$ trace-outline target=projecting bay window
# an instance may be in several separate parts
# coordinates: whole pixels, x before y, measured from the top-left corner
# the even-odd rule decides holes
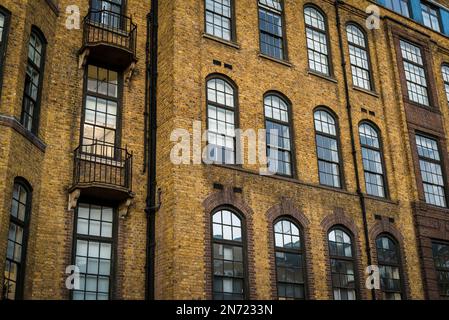
[[[423,186],[426,203],[441,207],[447,207],[446,201],[445,184],[442,168],[442,162],[437,141],[428,137],[420,135],[416,135],[416,142],[418,153]]]
[[[9,30],[9,22],[10,16],[9,12],[5,11],[0,5],[0,94],[1,92],[2,85],[3,71],[4,62],[6,55],[6,51],[8,34]]]
[[[108,157],[114,157],[114,147],[119,145],[118,128],[118,121],[120,105],[119,100],[119,89],[121,85],[119,81],[119,74],[115,71],[109,70],[91,65],[87,67],[87,77],[84,113],[82,131],[82,138],[83,152]]]
[[[284,25],[283,16],[283,2],[280,0],[259,0],[259,18],[260,40],[260,49],[262,54],[281,60],[286,59],[285,37],[283,23]]]
[[[367,43],[367,39],[364,33],[361,28],[353,24],[349,24],[346,28],[349,48],[351,68],[353,81],[353,85],[359,88],[367,90],[372,90],[372,84],[370,66],[368,47]]]
[[[28,56],[25,79],[25,85],[23,97],[21,121],[22,125],[29,131],[36,134],[38,130],[38,126],[40,109],[40,103],[42,87],[42,82],[45,54],[45,40],[42,34],[35,28],[32,29],[28,46]]]
[[[222,39],[228,41],[234,41],[233,20],[233,0],[205,0],[205,11],[206,29],[206,33]]]
[[[445,89],[447,100],[449,104],[449,66],[447,65],[443,65],[442,70],[443,77]]]
[[[385,6],[390,9],[404,16],[409,17],[410,17],[410,9],[409,0],[386,0],[385,2]]]
[[[76,211],[75,230],[74,263],[79,269],[79,287],[76,287],[72,293],[72,300],[108,300],[112,297],[111,293],[113,270],[113,259],[115,232],[115,216],[113,208],[80,203]]]
[[[425,2],[421,2],[421,7],[424,25],[438,32],[441,32],[441,23],[440,18],[439,9],[435,7],[429,3]]]
[[[421,48],[418,47],[404,40],[400,40],[400,45],[402,56],[409,100],[424,106],[430,106],[427,77]]]
[[[447,300],[449,299],[449,243],[444,243],[434,242],[432,244],[432,248],[435,267],[439,292],[441,298]]]
[[[316,72],[326,75],[330,75],[330,62],[329,55],[330,53],[328,44],[326,20],[324,14],[314,7],[309,6],[304,9],[308,53],[309,69]]]

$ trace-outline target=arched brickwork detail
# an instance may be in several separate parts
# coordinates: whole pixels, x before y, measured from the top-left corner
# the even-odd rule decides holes
[[[329,215],[324,218],[321,223],[322,229],[322,236],[324,243],[324,248],[326,268],[326,277],[329,293],[329,299],[333,300],[333,295],[329,249],[328,242],[328,233],[332,227],[341,226],[348,230],[351,234],[353,242],[353,246],[355,251],[355,265],[356,281],[358,286],[359,298],[362,299],[368,299],[367,290],[365,290],[364,269],[361,260],[361,244],[358,229],[353,220],[344,213],[344,209],[340,208],[335,208],[332,214]]]
[[[205,236],[204,234],[205,254],[204,262],[205,264],[205,283],[206,287],[205,290],[207,299],[212,299],[213,295],[212,288],[213,284],[212,269],[212,252],[211,215],[217,208],[224,207],[236,210],[244,218],[244,222],[246,238],[247,276],[247,280],[249,289],[248,296],[250,300],[256,300],[257,298],[255,273],[253,271],[255,267],[254,251],[253,212],[249,205],[239,196],[234,193],[232,188],[225,187],[223,190],[212,194],[204,200],[203,205],[205,210],[204,214]]]
[[[406,270],[406,259],[404,247],[404,240],[402,234],[398,231],[394,225],[385,219],[382,219],[382,221],[378,221],[370,228],[369,233],[370,244],[372,252],[372,262],[374,265],[378,265],[377,254],[377,247],[375,242],[379,235],[385,234],[389,235],[395,239],[400,249],[401,275],[403,283],[403,288],[405,296],[404,299],[409,299],[411,296],[408,274]],[[376,292],[376,299],[381,300],[382,296],[381,292],[378,289]]]
[[[274,245],[274,236],[273,227],[275,221],[282,217],[287,217],[295,221],[301,229],[304,253],[306,268],[306,279],[307,293],[306,298],[311,299],[315,298],[314,276],[312,264],[311,246],[311,242],[309,228],[310,223],[306,216],[301,211],[297,209],[292,201],[287,199],[282,199],[281,203],[274,206],[267,211],[266,215],[268,226],[268,250],[270,261],[270,281],[271,285],[272,299],[276,299],[277,295],[276,269]]]

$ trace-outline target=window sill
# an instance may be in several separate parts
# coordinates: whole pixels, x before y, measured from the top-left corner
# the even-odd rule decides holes
[[[334,78],[330,76],[314,71],[309,69],[308,72],[309,75],[317,76],[318,77],[331,82],[336,83],[337,83],[337,80]]]
[[[2,115],[0,115],[0,125],[1,125],[12,128],[13,129],[24,137],[30,142],[37,147],[40,151],[45,152],[46,148],[46,144],[39,138],[35,135],[29,131],[25,129],[22,124],[13,117],[6,116]]]
[[[378,197],[366,194],[364,194],[364,196],[365,198],[373,201],[377,201],[389,204],[395,205],[399,205],[399,201],[395,201],[388,198],[386,198]]]
[[[293,67],[293,65],[289,62],[285,60],[282,60],[275,58],[269,56],[261,53],[259,53],[259,57],[275,62],[288,67]]]
[[[377,92],[365,89],[359,87],[353,86],[353,90],[361,92],[372,96],[376,98],[379,98],[379,94]]]
[[[225,40],[209,34],[203,33],[203,38],[211,40],[219,43],[236,49],[240,49],[240,47],[236,42],[230,41]]]

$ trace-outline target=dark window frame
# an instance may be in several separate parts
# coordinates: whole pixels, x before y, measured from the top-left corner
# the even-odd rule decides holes
[[[358,258],[356,250],[355,236],[348,228],[343,225],[333,225],[327,232],[326,235],[326,241],[329,255],[328,260],[329,258],[329,265],[331,277],[331,285],[330,285],[332,292],[332,299],[335,300],[334,292],[334,285],[332,279],[332,265],[331,260],[339,260],[347,262],[352,262],[354,271],[354,282],[355,300],[360,299],[361,295],[360,287],[359,282]],[[351,246],[352,256],[351,258],[347,257],[332,255],[331,254],[329,236],[330,233],[336,230],[340,230],[347,234],[351,241]]]
[[[359,124],[358,128],[359,134],[359,140],[361,148],[366,148],[374,151],[378,151],[380,154],[383,173],[382,176],[383,176],[384,190],[385,195],[386,196],[382,197],[366,194],[372,197],[383,199],[390,199],[390,194],[387,175],[385,158],[384,151],[384,146],[380,128],[374,123],[368,120],[362,120]],[[379,148],[377,149],[367,145],[362,145],[360,138],[360,127],[365,124],[370,126],[376,131],[379,142]],[[363,164],[363,156],[362,158],[362,166]],[[364,173],[366,172],[363,166]],[[365,189],[366,187],[366,180],[365,182]],[[378,174],[371,172],[368,173]]]
[[[22,104],[21,119],[21,123],[24,127],[28,131],[29,131],[36,136],[38,135],[41,111],[41,103],[43,87],[45,72],[46,50],[48,43],[43,33],[40,29],[33,25],[30,32],[27,44],[27,61],[26,68],[30,66],[39,73],[39,82],[37,90],[37,97],[35,101],[30,97],[26,94],[26,90],[28,81],[28,76],[25,70],[25,83],[23,91]],[[36,66],[33,61],[30,60],[28,56],[28,49],[30,45],[31,35],[33,34],[41,41],[42,47],[41,60],[40,66]],[[33,112],[32,121],[32,127],[30,131],[24,126],[25,116],[25,104],[27,99],[29,99],[35,103],[35,107]]]
[[[420,5],[421,7],[421,11],[424,12],[424,11],[430,16],[432,17],[433,16],[430,11],[431,10],[435,10],[436,14],[436,17],[438,21],[438,26],[439,30],[434,29],[433,26],[434,25],[429,26],[424,23],[424,19],[423,21],[423,25],[428,28],[432,30],[437,32],[442,33],[443,29],[443,27],[440,10],[438,7],[427,1],[421,1]],[[424,8],[425,6],[426,10],[424,10],[423,6]],[[431,23],[432,25],[432,20]]]
[[[362,47],[348,41],[347,39],[348,46],[348,50],[350,45],[363,50],[366,51],[367,57],[368,69],[365,71],[368,71],[369,75],[370,89],[368,89],[362,88],[353,84],[354,86],[363,90],[368,90],[371,92],[375,92],[376,88],[374,78],[373,68],[371,58],[370,46],[368,33],[366,31],[362,26],[357,23],[353,21],[351,21],[346,24],[346,28],[351,25],[355,27],[359,30],[360,30],[364,37],[365,43],[365,47]],[[352,64],[350,63],[350,64],[352,68]]]
[[[302,14],[303,16],[305,28],[304,30],[304,34],[306,42],[307,58],[307,69],[309,72],[316,73],[323,75],[327,77],[333,78],[334,76],[333,58],[331,46],[328,17],[324,10],[315,4],[311,3],[308,3],[304,5]],[[327,74],[311,69],[309,62],[310,60],[307,43],[307,28],[310,28],[315,31],[319,32],[323,34],[324,32],[326,39],[326,43],[328,54],[327,52],[328,68],[329,74]],[[322,15],[324,19],[325,31],[316,28],[312,26],[307,24],[305,20],[305,10],[308,8],[312,8],[318,11]]]
[[[449,298],[449,294],[445,295],[440,292],[439,275],[440,272],[444,272],[449,273],[449,268],[445,268],[437,267],[436,262],[435,256],[433,253],[433,249],[434,245],[439,245],[448,246],[449,248],[449,242],[445,241],[438,240],[434,240],[432,239],[431,241],[433,265],[434,275],[435,273],[435,278],[436,284],[437,282],[436,288],[438,291],[438,296],[442,299],[448,300]]]
[[[318,157],[318,145],[316,141],[318,135],[320,135],[332,139],[336,140],[337,144],[339,160],[338,166],[339,170],[340,187],[330,186],[323,184],[319,184],[327,187],[339,189],[343,190],[346,189],[346,181],[344,173],[344,165],[341,141],[340,132],[339,120],[337,115],[334,111],[329,108],[325,106],[320,106],[315,108],[313,112],[314,125],[315,135],[315,140],[317,156],[318,166],[320,161],[323,161],[329,163],[333,163],[326,160],[323,160]],[[315,112],[322,111],[326,112],[331,115],[335,122],[336,135],[334,136],[326,133],[318,132],[315,123]],[[318,168],[318,175],[319,173],[319,166]]]
[[[236,208],[232,206],[228,205],[223,205],[218,207],[211,211],[209,219],[210,232],[209,236],[211,240],[210,245],[210,252],[211,258],[210,263],[211,269],[211,276],[212,280],[211,283],[212,301],[215,293],[214,290],[214,269],[215,271],[214,264],[215,259],[214,256],[214,244],[218,244],[232,246],[237,246],[242,248],[243,266],[243,300],[248,300],[250,296],[249,275],[249,260],[248,243],[247,224],[246,217]],[[242,240],[240,244],[236,241],[232,241],[221,239],[214,239],[213,223],[214,225],[213,219],[214,215],[219,212],[224,210],[229,211],[234,214],[240,219],[241,224]]]
[[[90,199],[80,199],[77,206],[74,211],[73,226],[71,260],[73,265],[76,265],[77,241],[81,239],[88,242],[92,241],[102,243],[111,243],[111,270],[109,286],[109,300],[112,300],[116,298],[117,292],[116,278],[118,271],[117,263],[118,259],[119,224],[120,222],[118,208],[107,201],[101,201]],[[105,238],[100,236],[78,235],[77,228],[78,214],[79,203],[91,206],[99,206],[113,208],[113,221],[112,236],[111,240],[105,240]],[[73,301],[73,294],[75,290],[74,289],[69,292],[69,299]]]
[[[265,129],[267,128],[267,120],[276,124],[289,127],[290,139],[291,144],[290,149],[290,158],[291,174],[287,175],[278,173],[274,174],[277,176],[295,179],[297,178],[296,155],[295,139],[293,119],[292,104],[289,98],[282,93],[277,91],[269,91],[264,94],[262,104],[262,108],[264,117],[264,121]],[[287,104],[288,110],[287,114],[289,118],[288,124],[284,122],[271,118],[267,118],[265,111],[265,99],[270,96],[276,96],[282,100]],[[268,140],[267,142],[266,151],[267,155],[267,159],[269,160],[268,149]]]
[[[286,29],[285,8],[285,4],[284,0],[279,0],[282,8],[282,12],[280,13],[274,9],[262,4],[257,0],[257,10],[258,22],[259,44],[259,50],[261,55],[266,56],[275,60],[287,62],[289,61],[288,46],[287,36]],[[283,57],[280,59],[263,52],[262,51],[262,33],[267,34],[275,38],[279,38],[281,37],[263,31],[261,30],[260,11],[261,9],[280,16],[282,25],[282,35]]]
[[[15,300],[23,300],[24,296],[24,292],[26,271],[26,265],[28,242],[30,231],[30,225],[32,209],[32,196],[33,190],[31,186],[27,180],[20,177],[14,179],[13,189],[17,184],[24,189],[27,193],[26,205],[25,210],[25,218],[23,222],[21,220],[12,216],[9,211],[9,225],[12,223],[22,228],[23,230],[23,241],[21,256],[21,261],[18,265],[18,270],[16,286]],[[2,295],[0,298],[3,299],[5,292],[4,293],[5,288],[3,287]],[[11,203],[15,200],[11,197]],[[9,259],[7,257],[5,261],[6,263]]]
[[[442,64],[441,69],[443,77],[443,84],[448,104],[449,104],[449,63],[446,63],[446,62]],[[447,69],[447,80],[445,80],[444,73],[445,73],[444,70]]]
[[[396,267],[399,269],[400,281],[400,288],[401,300],[406,300],[407,296],[405,284],[405,275],[403,266],[402,253],[401,246],[398,240],[392,235],[388,233],[385,232],[378,235],[375,240],[376,248],[376,252],[378,265],[383,265],[392,267]],[[389,239],[395,244],[396,248],[396,253],[398,262],[396,264],[388,263],[380,263],[379,260],[379,254],[377,244],[377,240],[378,240],[385,237]],[[384,292],[385,291],[381,288],[382,292]],[[391,292],[397,292],[395,291],[388,291]]]
[[[237,30],[236,15],[235,0],[230,0],[231,4],[230,8],[231,8],[230,26],[231,30],[231,35],[230,33],[231,39],[227,40],[223,38],[219,37],[216,36],[207,32],[207,25],[206,14],[207,16],[206,1],[208,0],[204,0],[203,2],[204,8],[204,33],[210,36],[227,42],[236,43],[237,41]]]
[[[306,257],[305,239],[303,229],[300,223],[290,216],[280,216],[274,221],[271,227],[273,231],[273,238],[274,260],[275,270],[276,288],[278,288],[279,280],[278,281],[277,262],[276,253],[278,252],[295,254],[296,255],[301,255],[303,267],[304,287],[304,300],[307,300],[309,298],[308,277]],[[276,224],[282,221],[287,221],[291,223],[299,229],[299,236],[301,245],[299,249],[294,249],[280,248],[276,246],[275,229]],[[277,289],[276,294],[277,299],[279,300],[279,294]]]
[[[0,6],[0,15],[4,15],[4,24],[2,32],[2,36],[0,40],[0,99],[1,99],[3,83],[4,65],[6,58],[10,28],[11,18],[11,12],[2,6]]]

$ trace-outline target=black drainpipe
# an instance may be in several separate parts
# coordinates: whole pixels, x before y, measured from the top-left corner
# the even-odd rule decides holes
[[[341,23],[339,7],[341,0],[335,0],[335,7],[337,24],[337,28],[343,73],[345,88],[345,93],[346,105],[348,117],[352,150],[353,161],[355,170],[355,174],[357,187],[357,193],[359,197],[363,220],[365,243],[366,251],[367,255],[368,265],[372,265],[372,258],[370,245],[369,238],[369,233],[368,228],[366,207],[365,198],[361,188],[357,155],[357,151],[354,134],[354,130],[352,112],[352,108],[350,98],[348,77],[346,67],[346,59],[343,48],[343,40],[341,28]],[[376,300],[375,290],[373,289],[371,293],[372,297],[372,300]]]
[[[154,300],[155,296],[154,288],[155,272],[155,217],[158,209],[156,205],[156,175],[157,119],[157,87],[158,65],[158,0],[151,0],[151,12],[147,17],[148,28],[147,39],[150,45],[149,50],[147,50],[147,55],[149,52],[149,64],[146,66],[147,70],[147,78],[149,87],[146,87],[148,100],[149,118],[146,123],[149,124],[149,130],[147,146],[148,157],[147,158],[147,192],[146,207],[145,211],[147,215],[147,252],[146,275],[146,285],[145,296],[147,300]]]

